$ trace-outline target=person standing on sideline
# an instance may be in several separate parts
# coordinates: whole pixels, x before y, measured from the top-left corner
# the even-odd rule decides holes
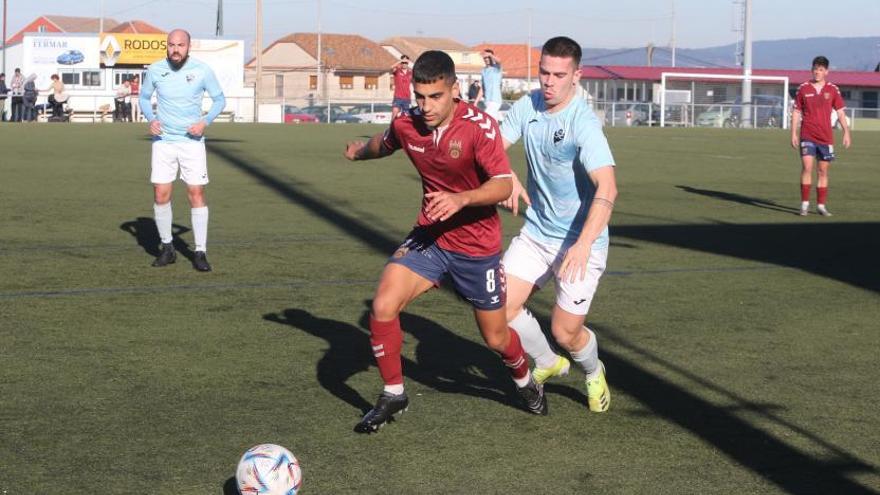
[[[189,32],[175,28],[167,36],[167,59],[152,63],[147,69],[140,95],[140,107],[153,135],[151,169],[151,181],[154,187],[154,212],[156,224],[162,244],[160,254],[152,265],[162,267],[175,262],[176,255],[172,242],[172,185],[178,174],[187,186],[195,244],[194,269],[208,273],[212,269],[206,258],[207,231],[209,215],[203,188],[208,182],[204,131],[225,107],[225,98],[215,74],[208,65],[189,56],[191,38]],[[206,91],[214,102],[206,115],[202,116],[202,98]],[[153,113],[151,99],[155,92],[158,100],[157,115]]]
[[[484,104],[486,113],[498,120],[499,116],[499,112],[502,102],[501,86],[502,82],[502,73],[501,60],[494,53],[493,49],[485,49],[482,54],[485,66],[482,70],[482,83],[475,100],[472,104],[477,105],[481,100],[485,100]]]
[[[33,73],[26,78],[23,86],[22,99],[23,115],[22,120],[27,121],[37,121],[37,115],[36,104],[39,94],[36,84],[37,74]]]
[[[388,261],[381,276],[372,304],[370,319],[370,341],[385,386],[376,404],[354,428],[363,434],[373,432],[410,404],[404,388],[400,350],[403,337],[399,316],[407,305],[435,286],[447,275],[456,291],[472,305],[476,320],[487,346],[498,353],[507,367],[528,410],[535,414],[548,414],[542,387],[532,378],[519,337],[508,327],[505,317],[505,283],[501,260],[501,221],[494,205],[510,196],[512,172],[495,122],[485,114],[454,96],[459,92],[454,63],[448,54],[440,51],[426,51],[416,60],[413,73],[417,107],[395,119],[384,133],[375,135],[367,142],[350,142],[344,154],[350,160],[367,160],[385,157],[400,149],[405,152],[421,176],[424,197],[416,226]]]
[[[843,129],[843,148],[849,148],[851,144],[851,136],[845,112],[845,103],[837,86],[827,81],[829,61],[825,56],[816,56],[812,62],[812,80],[801,84],[795,97],[791,120],[791,147],[800,150],[802,165],[800,181],[801,189],[801,204],[799,213],[802,217],[808,215],[810,194],[812,182],[812,172],[814,161],[818,158],[817,177],[817,212],[823,216],[832,216],[826,206],[829,178],[830,163],[835,160],[833,131],[831,124],[831,114],[836,111],[838,121]]]
[[[24,79],[22,74],[20,68],[15,68],[13,77],[10,82],[11,116],[10,120],[14,122],[21,122],[23,115],[23,107]]]
[[[395,63],[391,68],[394,84],[394,92],[392,104],[392,120],[397,118],[400,114],[408,111],[411,105],[412,97],[411,92],[412,72],[409,66],[410,58],[406,55],[401,55],[400,60]]]
[[[9,89],[6,85],[5,77],[5,73],[0,73],[0,122],[4,122],[8,119],[6,119],[5,111],[7,96],[9,92]]]
[[[507,318],[510,326],[520,335],[525,349],[535,360],[534,379],[542,383],[552,376],[568,373],[570,362],[554,353],[534,316],[524,306],[529,296],[554,277],[556,289],[556,301],[551,314],[551,331],[557,343],[568,352],[584,372],[588,407],[592,412],[604,412],[610,407],[611,394],[605,376],[605,367],[598,357],[596,334],[585,326],[585,320],[607,260],[609,243],[608,225],[617,195],[614,161],[599,120],[584,98],[579,87],[581,48],[573,39],[555,36],[544,44],[539,64],[540,88],[520,98],[507,114],[500,130],[505,148],[521,139],[524,143],[528,172],[526,191],[514,174],[512,195],[503,205],[517,214],[520,195],[529,206],[522,231],[512,239],[503,259],[508,286]]]
[[[139,100],[140,86],[140,75],[136,74],[130,79],[131,101],[131,105],[130,120],[134,122],[138,122],[140,118]]]

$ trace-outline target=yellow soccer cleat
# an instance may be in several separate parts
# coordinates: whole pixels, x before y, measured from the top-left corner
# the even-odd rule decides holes
[[[538,384],[543,384],[552,377],[557,376],[562,376],[568,373],[570,366],[569,360],[562,356],[557,356],[557,359],[553,366],[546,368],[540,368],[536,366],[532,372],[532,374]]]
[[[610,406],[611,398],[611,393],[606,381],[604,364],[599,360],[600,371],[597,377],[592,379],[586,379],[585,384],[587,389],[588,407],[593,412],[606,412]]]

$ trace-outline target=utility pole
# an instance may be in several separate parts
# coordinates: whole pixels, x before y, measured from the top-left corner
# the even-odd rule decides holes
[[[215,36],[219,37],[224,35],[223,18],[223,0],[218,0],[217,13],[215,32]]]
[[[262,75],[262,44],[263,32],[262,0],[256,0],[256,37],[255,41],[256,77],[254,92],[255,116],[254,121],[259,123],[259,108],[261,91]]]
[[[527,9],[528,17],[528,35],[526,48],[527,50],[527,92],[530,92],[532,88],[532,58],[531,60],[532,52],[532,8]]]
[[[744,12],[743,25],[744,29],[743,46],[743,75],[744,77],[742,85],[742,126],[747,128],[752,126],[751,104],[752,96],[752,84],[751,80],[752,70],[752,37],[751,12],[752,0],[745,0],[744,5]]]
[[[674,67],[676,66],[676,17],[675,0],[672,0],[671,31],[671,66]]]
[[[317,0],[317,52],[316,56],[317,60],[317,83],[320,97],[326,98],[327,123],[331,123],[331,113],[329,92],[326,86],[326,81],[324,77],[324,73],[322,63],[322,25],[321,27],[322,15],[321,0]]]
[[[3,13],[2,36],[2,40],[0,40],[2,43],[2,72],[6,74],[6,50],[7,28],[7,0],[3,0]]]

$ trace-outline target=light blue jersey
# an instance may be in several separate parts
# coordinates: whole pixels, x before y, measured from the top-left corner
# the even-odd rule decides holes
[[[523,137],[528,166],[527,191],[532,203],[525,215],[526,219],[524,230],[529,237],[546,244],[560,246],[572,244],[581,233],[595,192],[595,187],[587,174],[602,167],[615,165],[599,119],[579,93],[564,108],[556,113],[547,113],[542,93],[536,90],[518,100],[507,113],[501,126],[501,134],[511,145]],[[608,247],[608,231],[607,227],[593,243],[593,250]]]
[[[488,102],[493,102],[502,103],[501,89],[502,77],[501,65],[491,65],[483,68],[482,71],[483,99]]]
[[[206,91],[214,102],[204,119],[209,125],[225,107],[225,98],[213,70],[205,63],[189,57],[183,67],[176,71],[172,69],[167,59],[153,63],[148,68],[140,91],[140,108],[148,122],[158,118],[161,124],[162,134],[156,138],[169,141],[203,140],[203,137],[189,135],[186,129],[202,120],[202,99]],[[158,115],[154,115],[150,99],[155,91],[158,95]]]

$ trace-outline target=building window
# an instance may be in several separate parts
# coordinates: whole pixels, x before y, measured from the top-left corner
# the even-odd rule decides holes
[[[309,89],[312,90],[317,90],[318,88],[318,76],[316,75],[310,75],[309,78]]]
[[[48,32],[47,28],[48,27],[44,25],[40,25],[39,27],[38,25],[38,31],[39,33],[43,33]]]
[[[123,69],[121,70],[114,70],[114,87],[118,87],[125,81],[129,81],[133,79],[135,75],[140,75],[142,71],[140,70]]]
[[[353,89],[354,86],[353,81],[354,77],[350,75],[339,75],[339,81],[340,89]]]
[[[275,97],[284,97],[284,74],[275,74]]]
[[[62,83],[66,85],[80,85],[80,72],[61,72],[61,77]]]
[[[378,83],[379,77],[377,76],[365,76],[364,90],[365,89],[377,89],[378,87]]]
[[[101,86],[101,82],[100,71],[82,71],[82,85],[84,86],[97,87]]]

